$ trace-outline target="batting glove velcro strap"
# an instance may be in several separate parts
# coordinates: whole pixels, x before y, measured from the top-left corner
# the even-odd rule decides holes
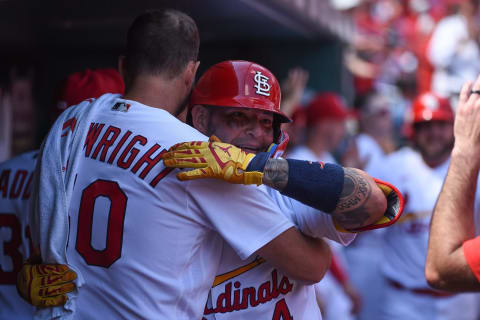
[[[249,172],[253,172],[255,171],[260,172],[264,172],[264,169],[267,162],[270,158],[270,154],[267,152],[261,152],[256,154],[254,158],[252,159],[247,167],[246,171]]]

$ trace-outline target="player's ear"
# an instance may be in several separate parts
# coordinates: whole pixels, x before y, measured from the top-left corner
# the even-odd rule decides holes
[[[204,134],[207,134],[210,114],[206,107],[205,107],[201,105],[194,105],[191,110],[192,120],[193,127],[195,128]]]
[[[198,69],[200,62],[201,61],[189,61],[184,72],[184,78],[185,84],[187,88],[191,88],[195,80],[196,73]]]

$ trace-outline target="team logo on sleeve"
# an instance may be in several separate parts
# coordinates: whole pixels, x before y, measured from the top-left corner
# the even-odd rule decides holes
[[[117,102],[112,108],[113,112],[114,111],[128,112],[128,111],[131,106],[131,105],[124,102]]]
[[[254,78],[255,83],[257,83],[253,86],[257,89],[255,93],[266,96],[270,96],[270,92],[271,86],[268,82],[269,78],[261,73],[261,71],[256,71]]]

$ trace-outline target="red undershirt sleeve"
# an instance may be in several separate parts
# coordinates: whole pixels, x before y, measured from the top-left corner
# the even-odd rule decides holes
[[[465,241],[462,246],[465,258],[470,268],[480,283],[480,236],[476,237],[476,238]]]

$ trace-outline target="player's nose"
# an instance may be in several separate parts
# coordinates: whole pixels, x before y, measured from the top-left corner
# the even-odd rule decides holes
[[[256,138],[261,136],[263,132],[263,130],[261,124],[257,121],[250,121],[246,128],[246,132],[248,135]]]

